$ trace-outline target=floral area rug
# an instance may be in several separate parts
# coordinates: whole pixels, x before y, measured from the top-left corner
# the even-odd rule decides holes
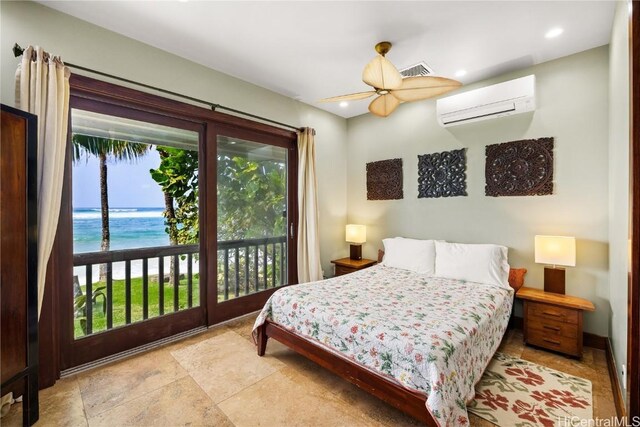
[[[560,426],[587,425],[583,420],[591,420],[593,412],[592,403],[592,385],[590,381],[500,353],[496,353],[476,387],[475,399],[468,406],[468,411],[501,427]]]

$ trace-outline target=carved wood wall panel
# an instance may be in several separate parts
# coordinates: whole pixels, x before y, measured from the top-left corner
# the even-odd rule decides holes
[[[367,163],[366,168],[367,190],[367,200],[391,200],[403,198],[403,179],[402,158],[393,159]]]
[[[522,196],[549,195],[553,193],[553,157],[554,137],[543,138],[508,142],[486,146],[485,178],[486,178],[485,192],[487,196]]]
[[[467,196],[466,185],[466,149],[449,151],[423,155],[418,155],[418,198],[430,198],[463,196]]]

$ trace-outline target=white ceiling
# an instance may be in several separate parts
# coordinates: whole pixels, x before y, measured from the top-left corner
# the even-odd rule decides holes
[[[183,0],[151,3],[143,1],[101,2],[85,1],[45,1],[45,5],[201,64],[342,116],[351,117],[367,112],[368,100],[351,102],[346,108],[333,104],[319,104],[317,99],[369,89],[361,80],[362,68],[375,56],[374,45],[383,39],[395,44],[387,56],[399,69],[424,60],[438,75],[454,78],[457,70],[466,69],[467,75],[458,79],[465,84],[609,43],[615,5],[613,1],[469,2],[446,1],[434,2],[379,2],[369,1],[339,2],[319,1],[309,2],[241,1],[211,2]],[[553,27],[563,27],[564,33],[555,39],[545,39],[544,34]]]

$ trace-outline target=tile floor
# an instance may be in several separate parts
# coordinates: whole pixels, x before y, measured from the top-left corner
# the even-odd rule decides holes
[[[421,425],[414,420],[295,353],[274,340],[270,340],[265,357],[257,358],[250,334],[255,316],[244,318],[154,350],[62,379],[54,386],[41,392],[41,414],[38,426],[213,426],[388,426]],[[592,381],[593,389],[594,416],[610,418],[616,414],[604,351],[586,348],[583,359],[579,361],[523,346],[521,331],[509,330],[504,338],[500,351]],[[21,405],[14,405],[8,417],[1,420],[4,427],[21,425]],[[471,415],[471,426],[492,426],[489,422]]]

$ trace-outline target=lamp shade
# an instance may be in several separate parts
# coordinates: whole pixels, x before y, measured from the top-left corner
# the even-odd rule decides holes
[[[346,241],[352,243],[360,244],[366,242],[366,225],[348,224],[346,227]]]
[[[574,237],[556,236],[547,236],[535,235],[535,262],[542,264],[553,265],[570,266],[574,267],[576,262],[576,246]]]

